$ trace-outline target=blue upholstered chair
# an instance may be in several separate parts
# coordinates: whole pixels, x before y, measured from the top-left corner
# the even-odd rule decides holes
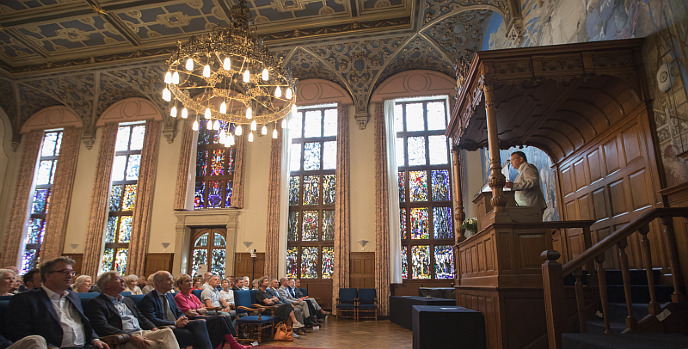
[[[133,295],[127,296],[132,299],[137,307],[138,307],[140,302],[145,296],[145,294],[141,294],[143,295]]]
[[[202,301],[201,296],[203,290],[199,289],[195,290],[193,290],[190,292],[198,298],[198,299]]]
[[[339,288],[339,296],[336,300],[337,318],[347,318],[356,319],[356,308],[357,288]]]
[[[275,319],[272,315],[262,314],[268,309],[254,307],[255,301],[255,290],[240,290],[234,292],[237,315],[236,321],[238,333],[243,334],[249,339],[261,343],[264,335],[271,340],[274,330],[274,323]]]
[[[377,302],[376,289],[362,288],[358,289],[358,293],[356,319],[358,320],[362,318],[373,319],[377,320]]]
[[[100,295],[100,293],[96,292],[84,292],[82,293],[77,293],[78,296],[81,302],[82,308],[85,308],[87,303],[92,299]]]

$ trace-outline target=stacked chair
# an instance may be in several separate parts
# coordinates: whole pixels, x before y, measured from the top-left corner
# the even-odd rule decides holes
[[[377,322],[377,300],[376,289],[360,288],[362,289],[350,288],[340,288],[336,306],[338,318],[351,318],[357,320],[364,318],[367,319],[375,319]]]

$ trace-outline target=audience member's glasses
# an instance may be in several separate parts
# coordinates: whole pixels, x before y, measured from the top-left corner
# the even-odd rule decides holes
[[[54,273],[60,273],[64,275],[69,275],[73,277],[77,274],[72,270],[68,269],[60,269],[62,270],[56,270],[51,272]]]

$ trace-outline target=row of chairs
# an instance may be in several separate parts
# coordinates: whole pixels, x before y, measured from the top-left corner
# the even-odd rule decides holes
[[[338,318],[352,318],[356,320],[365,319],[373,319],[377,321],[378,314],[376,289],[368,288],[340,288],[336,306]]]

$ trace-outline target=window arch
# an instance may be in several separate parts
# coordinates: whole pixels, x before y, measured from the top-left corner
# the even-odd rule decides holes
[[[337,104],[299,107],[296,114],[291,117],[289,127],[291,141],[290,148],[289,208],[287,236],[286,271],[287,276],[305,279],[332,279],[334,270],[334,241],[335,203],[337,143]]]
[[[199,267],[202,265],[207,265],[207,271],[211,272],[223,278],[225,273],[226,249],[226,233],[225,229],[219,228],[202,228],[196,230],[192,235],[191,251],[190,256],[192,256],[192,262],[189,266],[189,275],[194,276],[198,274]]]

